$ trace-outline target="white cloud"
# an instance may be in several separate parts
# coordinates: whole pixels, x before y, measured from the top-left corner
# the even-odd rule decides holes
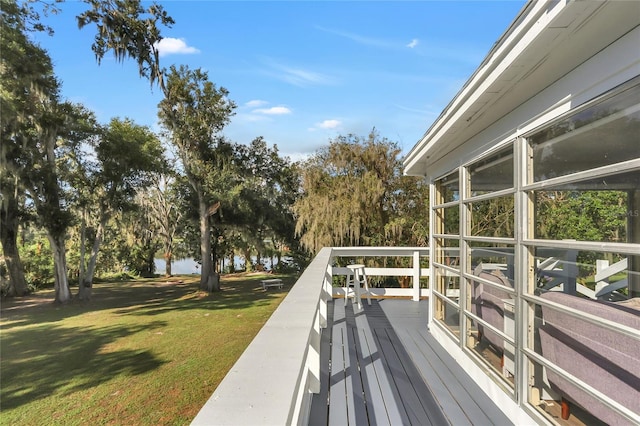
[[[298,67],[294,67],[279,63],[267,57],[264,61],[270,69],[265,71],[265,74],[299,87],[306,87],[312,85],[327,85],[332,84],[332,80],[329,76],[313,71]]]
[[[305,153],[298,152],[290,153],[285,153],[283,152],[284,155],[288,157],[293,162],[303,162],[307,160],[311,157],[312,153],[307,152]]]
[[[365,36],[358,34],[324,27],[320,26],[316,26],[316,28],[322,31],[339,36],[340,37],[346,38],[358,44],[380,48],[389,49],[401,49],[402,43],[396,40],[384,39]],[[419,39],[413,39],[405,46],[412,49],[416,47],[419,43]]]
[[[324,120],[323,122],[317,124],[316,127],[324,129],[335,129],[341,126],[342,122],[338,120],[332,119],[328,120]]]
[[[326,84],[328,80],[327,77],[319,73],[298,68],[294,68],[283,66],[281,66],[280,69],[283,73],[280,77],[285,81],[289,83],[300,87],[305,86],[309,84]]]
[[[412,39],[410,43],[405,46],[411,48],[412,48],[416,47],[419,43],[419,40],[417,39]]]
[[[434,108],[428,110],[424,109],[420,109],[409,107],[404,106],[399,104],[392,104],[396,107],[404,111],[425,115],[434,116],[432,115],[436,115],[440,112],[439,111],[436,107],[432,107]]]
[[[320,26],[316,26],[316,28],[322,31],[336,35],[345,38],[349,39],[359,44],[383,48],[393,48],[396,44],[387,40],[375,38],[364,36],[357,34],[339,30],[324,27]]]
[[[257,113],[268,115],[282,115],[289,114],[292,112],[289,108],[282,106],[275,106],[277,107],[266,108],[262,108],[253,110],[252,112]]]
[[[160,57],[172,54],[190,54],[201,53],[196,47],[188,46],[184,39],[173,38],[167,37],[159,41],[155,46],[158,50]]]
[[[263,100],[251,100],[246,103],[245,106],[252,108],[256,108],[268,104],[268,102]]]

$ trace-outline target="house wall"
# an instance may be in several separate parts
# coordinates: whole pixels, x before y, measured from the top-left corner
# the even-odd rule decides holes
[[[640,295],[640,243],[638,229],[640,222],[634,214],[638,201],[638,189],[627,192],[628,220],[626,242],[616,243],[592,240],[580,242],[548,241],[536,234],[536,206],[531,197],[545,190],[545,181],[534,183],[531,179],[531,147],[525,138],[580,109],[586,104],[640,77],[640,25],[636,27],[556,81],[551,82],[531,98],[426,168],[432,183],[430,219],[432,236],[430,246],[432,255],[430,295],[431,305],[430,314],[431,332],[488,394],[518,423],[528,423],[531,416],[541,423],[554,423],[553,416],[545,414],[535,406],[541,403],[546,406],[563,395],[547,379],[547,374],[576,375],[569,385],[583,390],[588,397],[585,401],[603,401],[601,407],[590,407],[595,415],[608,422],[625,421],[640,422],[640,415],[616,391],[606,392],[576,372],[567,373],[567,366],[556,364],[540,347],[539,328],[545,323],[540,310],[549,308],[539,296],[536,267],[545,260],[544,251],[550,258],[561,252],[565,263],[555,272],[563,275],[564,283],[554,290],[575,295],[579,293],[595,299],[595,292],[582,288],[576,279],[578,268],[584,268],[578,253],[598,252],[604,257],[625,258],[629,296]],[[509,332],[504,324],[493,327],[489,320],[471,309],[474,297],[473,290],[477,279],[471,245],[490,242],[511,252],[507,255],[497,255],[500,270],[510,280],[501,282],[484,277],[486,287],[502,292],[498,300],[512,300],[515,317]],[[496,195],[470,195],[469,166],[504,149],[514,157],[514,181],[509,189],[497,191]],[[491,201],[495,199],[513,200],[515,232],[492,239],[468,233],[472,220],[471,205]],[[634,353],[640,353],[640,328],[579,312],[579,328],[589,329],[589,324],[600,327],[617,340],[624,340]],[[590,173],[615,181],[616,165],[612,164],[585,169],[572,177],[551,179],[551,188],[587,187]],[[640,173],[640,155],[635,147],[640,145],[639,138],[625,145],[633,151],[619,167],[632,177]],[[442,183],[458,180],[455,189],[459,194],[449,198],[442,196]],[[511,353],[509,367],[491,365],[490,356],[496,355],[506,362],[504,353]],[[447,230],[447,216],[459,215],[459,230]],[[460,299],[445,297],[448,284],[460,287]],[[565,313],[571,310],[555,306],[556,311]],[[490,335],[498,344],[485,342]],[[484,325],[483,340],[478,324]],[[637,354],[636,365],[627,365],[630,370],[637,369]],[[459,277],[452,281],[450,277],[457,273]],[[465,203],[465,196],[474,201]],[[631,375],[628,381],[638,380]]]

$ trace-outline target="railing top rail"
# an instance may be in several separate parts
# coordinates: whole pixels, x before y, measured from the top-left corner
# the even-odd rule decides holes
[[[358,257],[367,256],[412,256],[415,252],[419,252],[421,256],[429,256],[429,247],[332,247],[332,255],[335,257],[360,256]]]
[[[305,373],[305,366],[303,362],[309,349],[309,342],[319,301],[322,293],[322,284],[331,256],[331,248],[323,248],[305,270],[291,290],[229,372],[193,421],[193,425],[225,424],[244,425],[271,424],[291,424],[299,385]]]

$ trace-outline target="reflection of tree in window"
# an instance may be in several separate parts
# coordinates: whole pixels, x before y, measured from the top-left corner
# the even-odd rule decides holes
[[[572,239],[584,241],[626,242],[627,209],[627,191],[550,191],[544,192],[536,192],[536,239]]]
[[[494,237],[514,237],[514,201],[513,197],[494,198],[487,201],[472,203],[470,207],[471,211],[472,223],[471,235],[475,236]]]
[[[450,208],[443,209],[444,215],[443,221],[444,223],[444,234],[459,234],[459,210],[458,206],[448,207]]]
[[[571,239],[581,241],[625,242],[627,237],[627,191],[548,191],[536,193],[536,238],[558,240]],[[580,276],[585,277],[591,275],[595,272],[595,263],[597,259],[607,259],[613,264],[622,258],[618,256],[607,256],[600,253],[581,251],[578,255],[577,259]]]

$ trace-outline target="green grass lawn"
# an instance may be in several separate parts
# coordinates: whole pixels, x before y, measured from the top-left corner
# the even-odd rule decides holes
[[[52,291],[40,292],[23,300],[2,302],[0,324],[0,424],[5,425],[148,425],[189,424],[225,375],[282,300],[295,279],[284,276],[285,290],[271,289],[265,292],[259,286],[260,275],[222,276],[222,292],[210,294],[198,291],[198,277],[188,276],[95,284],[91,301],[87,303],[74,302],[67,306],[54,306]]]

